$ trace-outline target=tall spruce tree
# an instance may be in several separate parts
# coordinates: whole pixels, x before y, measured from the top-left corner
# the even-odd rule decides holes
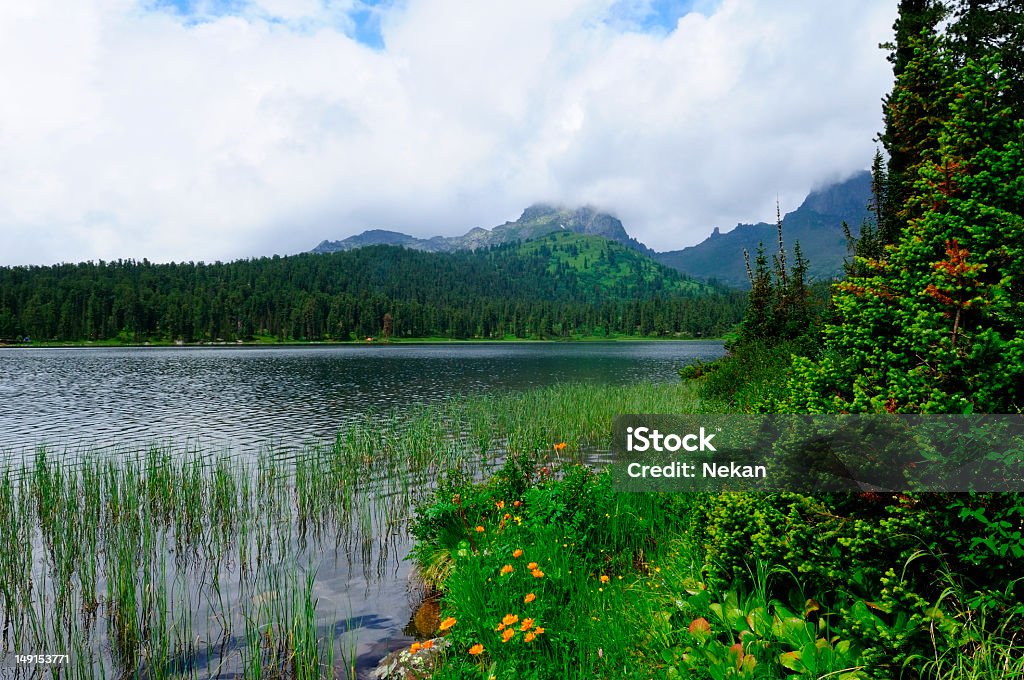
[[[1024,122],[1020,110],[1008,105],[1018,82],[1012,73],[1000,67],[996,55],[959,65],[952,51],[934,41],[921,43],[904,73],[943,71],[941,99],[947,103],[948,114],[938,123],[926,121],[935,145],[923,148],[913,176],[902,180],[905,197],[900,234],[884,261],[858,260],[862,273],[838,284],[833,300],[838,318],[823,331],[826,349],[820,362],[796,359],[788,407],[799,411],[1020,412],[1024,405]]]

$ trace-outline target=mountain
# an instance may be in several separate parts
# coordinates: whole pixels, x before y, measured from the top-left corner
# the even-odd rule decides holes
[[[868,215],[868,206],[871,196],[871,174],[863,170],[846,180],[812,192],[797,209],[783,217],[783,237],[789,253],[797,241],[810,264],[809,275],[812,279],[829,279],[841,274],[843,261],[847,254],[846,240],[842,227],[844,220],[856,235],[862,222]],[[745,288],[749,287],[742,251],[747,250],[753,260],[759,244],[763,243],[769,255],[777,250],[777,227],[774,223],[738,224],[733,230],[723,234],[718,228],[702,243],[681,250],[658,253],[653,257],[661,263],[694,277],[707,280],[713,279],[730,286]]]
[[[653,251],[629,236],[619,219],[588,206],[575,209],[570,209],[543,204],[536,204],[526,209],[518,219],[489,229],[477,227],[460,236],[450,237],[437,236],[427,239],[421,239],[397,232],[377,229],[368,231],[337,241],[323,240],[312,252],[317,253],[326,253],[350,250],[371,245],[396,245],[412,249],[433,252],[450,252],[467,249],[472,250],[539,238],[550,233],[563,231],[591,236],[598,236],[652,256]]]
[[[599,237],[651,258],[666,266],[698,279],[715,280],[732,287],[745,288],[749,286],[742,251],[747,250],[753,259],[759,244],[763,243],[769,255],[777,250],[777,231],[775,223],[740,224],[725,234],[716,227],[708,238],[700,244],[680,250],[657,253],[630,236],[618,218],[590,207],[571,209],[538,203],[526,209],[517,220],[488,229],[475,228],[460,236],[423,239],[392,231],[375,229],[338,241],[323,241],[311,252],[324,253],[347,251],[372,245],[393,245],[415,250],[445,253],[483,249],[520,242],[525,243],[556,233],[561,233]],[[867,207],[871,196],[870,173],[863,171],[845,180],[811,192],[800,207],[783,218],[784,240],[789,251],[797,241],[810,264],[809,275],[812,279],[830,279],[841,274],[847,246],[842,224],[848,223],[853,233],[857,235],[861,223],[868,215]]]

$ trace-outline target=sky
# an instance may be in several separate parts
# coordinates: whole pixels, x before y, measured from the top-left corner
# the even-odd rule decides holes
[[[618,215],[631,235],[659,251],[700,243],[716,227],[773,220],[776,199],[785,213],[796,208],[810,190],[868,167],[881,126],[881,100],[893,80],[880,43],[891,38],[897,0],[380,0],[34,0],[0,5],[0,266],[93,260],[210,261],[300,252],[374,227],[422,236],[454,235],[516,219],[533,202],[592,206]]]

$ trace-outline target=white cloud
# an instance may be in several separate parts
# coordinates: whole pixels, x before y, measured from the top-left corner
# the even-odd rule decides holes
[[[634,236],[662,251],[701,241],[713,227],[772,218],[777,194],[788,211],[821,179],[847,174],[868,164],[890,75],[878,43],[888,38],[895,11],[894,2],[725,0],[712,15],[688,14],[669,35],[624,32],[606,20],[611,0],[535,0],[495,4],[423,0],[380,11],[385,50],[375,50],[355,41],[341,14],[354,4],[261,0],[238,14],[185,23],[171,12],[152,12],[129,0],[62,2],[0,3],[0,231],[0,265],[119,257],[210,260],[306,250],[324,238],[341,238],[366,228],[389,227],[418,235],[455,234],[512,219],[531,201],[588,202],[616,211]]]

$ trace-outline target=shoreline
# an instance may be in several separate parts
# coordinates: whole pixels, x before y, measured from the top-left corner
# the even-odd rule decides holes
[[[600,343],[676,343],[725,342],[725,337],[690,338],[635,336],[586,336],[580,337],[549,339],[514,338],[510,339],[473,338],[469,339],[434,338],[413,338],[384,340],[314,341],[209,341],[190,343],[169,342],[165,341],[134,343],[107,341],[53,342],[36,342],[16,344],[0,344],[0,349],[15,349],[142,348],[204,348],[249,347],[275,348],[292,347],[347,347],[370,346],[431,345],[453,344],[458,345],[484,344],[488,345],[511,344],[577,344]]]

